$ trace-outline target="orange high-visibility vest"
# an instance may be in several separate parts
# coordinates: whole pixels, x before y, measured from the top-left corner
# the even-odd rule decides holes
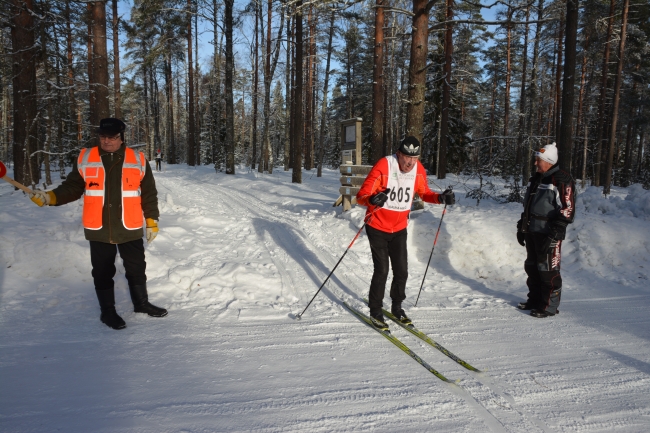
[[[100,156],[98,147],[83,148],[78,158],[78,171],[86,183],[84,196],[82,220],[84,228],[91,230],[100,230],[103,225],[102,210],[104,205],[106,176],[103,164]],[[132,230],[143,227],[143,213],[141,203],[141,197],[140,184],[145,174],[145,158],[143,152],[137,152],[130,148],[125,148],[125,157],[121,174],[122,222],[125,228]]]

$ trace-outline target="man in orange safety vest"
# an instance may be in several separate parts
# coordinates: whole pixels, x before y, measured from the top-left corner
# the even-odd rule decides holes
[[[37,205],[59,206],[83,198],[82,222],[86,239],[90,241],[90,253],[94,283],[101,310],[100,320],[112,329],[122,329],[126,327],[125,321],[116,313],[114,290],[115,260],[118,250],[122,259],[135,312],[144,313],[153,317],[165,317],[168,310],[149,304],[146,283],[146,267],[143,236],[143,227],[148,243],[152,242],[158,233],[157,221],[159,216],[157,192],[152,171],[143,153],[126,147],[124,143],[125,124],[118,118],[105,118],[100,121],[100,125],[96,132],[99,136],[99,146],[82,149],[73,166],[73,170],[61,185],[50,191],[35,191],[31,198]]]

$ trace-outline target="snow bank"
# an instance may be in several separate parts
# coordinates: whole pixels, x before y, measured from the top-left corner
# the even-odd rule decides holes
[[[582,207],[588,212],[605,214],[613,216],[631,216],[646,220],[650,220],[650,191],[645,189],[639,184],[634,184],[627,189],[627,194],[623,199],[619,196],[604,196],[602,192],[602,188],[590,186],[585,191],[578,195],[577,202],[577,206]]]

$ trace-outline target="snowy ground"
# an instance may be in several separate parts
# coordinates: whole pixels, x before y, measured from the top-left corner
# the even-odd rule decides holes
[[[161,233],[147,251],[150,300],[169,309],[169,317],[157,319],[133,313],[121,264],[116,279],[117,308],[129,327],[117,332],[101,324],[90,273],[89,249],[80,224],[81,202],[41,210],[3,181],[0,188],[0,432],[344,432],[650,432],[650,193],[637,186],[618,190],[607,200],[594,188],[580,193],[576,220],[563,247],[564,289],[560,316],[536,320],[513,306],[525,297],[524,249],[516,243],[514,231],[521,205],[463,199],[463,182],[453,176],[443,181],[429,178],[434,190],[454,183],[459,203],[448,210],[418,306],[413,308],[443,207],[427,204],[424,211],[413,212],[409,230],[410,275],[405,308],[422,331],[485,373],[471,373],[393,324],[393,333],[442,374],[460,381],[459,386],[445,384],[344,309],[342,300],[361,308],[373,269],[367,239],[363,233],[300,322],[291,318],[306,305],[349,244],[363,221],[363,207],[344,214],[332,205],[338,195],[338,171],[326,171],[322,179],[305,171],[302,184],[292,184],[290,171],[261,175],[243,170],[235,176],[216,174],[210,167],[190,168],[180,165],[155,174],[159,193]]]

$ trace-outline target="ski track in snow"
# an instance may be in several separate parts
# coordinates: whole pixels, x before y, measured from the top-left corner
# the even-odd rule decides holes
[[[331,206],[337,196],[339,172],[326,169],[322,179],[303,174],[303,184],[292,184],[290,171],[261,175],[250,171],[227,177],[208,167],[190,168],[180,165],[155,174],[161,212],[159,237],[147,249],[148,282],[151,302],[169,308],[169,317],[155,319],[132,313],[123,266],[117,262],[116,305],[128,328],[116,333],[100,323],[90,275],[89,251],[80,224],[81,206],[77,203],[39,210],[22,194],[0,184],[0,357],[0,430],[10,432],[86,432],[332,431],[559,432],[650,432],[650,320],[646,314],[650,303],[650,220],[624,198],[626,190],[615,190],[614,201],[602,203],[588,190],[563,246],[563,296],[560,315],[551,319],[533,319],[513,306],[525,296],[524,252],[514,238],[514,225],[521,205],[483,202],[477,207],[456,188],[459,204],[448,209],[418,305],[413,308],[443,207],[429,205],[413,214],[409,228],[409,277],[405,307],[420,329],[483,373],[472,373],[394,324],[390,330],[430,365],[451,379],[460,379],[459,385],[443,383],[340,306],[343,300],[362,309],[373,266],[364,231],[300,321],[290,318],[301,312],[346,249],[363,222],[364,208],[356,207],[345,214]],[[436,184],[455,183],[453,176]],[[584,212],[588,206],[605,210]]]

